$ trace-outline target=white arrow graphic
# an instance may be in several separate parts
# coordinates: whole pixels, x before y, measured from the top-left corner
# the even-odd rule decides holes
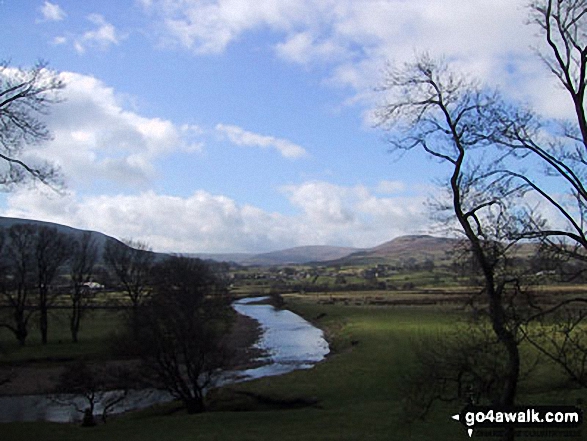
[[[458,414],[456,414],[451,417],[451,418],[457,421],[460,421],[460,415]],[[470,428],[469,430],[468,428],[468,433],[469,437],[472,437],[473,431],[474,430]]]

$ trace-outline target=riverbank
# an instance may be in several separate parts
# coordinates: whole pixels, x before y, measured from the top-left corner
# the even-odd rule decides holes
[[[130,413],[91,429],[85,429],[72,425],[58,425],[46,423],[19,423],[3,424],[0,429],[7,440],[68,441],[83,439],[87,441],[109,440],[116,441],[171,441],[195,439],[199,441],[274,440],[277,436],[281,441],[320,440],[393,440],[458,439],[460,426],[447,418],[448,410],[433,413],[431,421],[411,428],[402,421],[402,374],[412,369],[409,340],[421,331],[449,326],[452,322],[443,312],[419,310],[407,311],[394,308],[377,309],[300,303],[296,301],[286,306],[308,318],[320,317],[320,327],[328,332],[335,346],[342,350],[325,362],[316,364],[313,368],[228,386],[217,390],[211,411],[196,415],[188,415],[168,405]]]
[[[38,395],[54,393],[58,385],[60,376],[69,364],[81,360],[87,361],[89,367],[97,367],[103,370],[115,369],[119,367],[133,368],[138,364],[138,360],[120,359],[114,360],[104,359],[102,355],[100,360],[92,360],[92,355],[78,357],[51,357],[31,358],[27,360],[7,361],[0,362],[0,379],[8,380],[0,385],[0,396],[29,395]],[[266,361],[258,361],[264,356],[264,351],[254,346],[262,334],[262,330],[258,322],[250,317],[236,313],[233,329],[227,339],[231,356],[229,370],[239,370],[255,368],[266,364]],[[56,346],[60,351],[65,343],[50,343],[48,346]],[[114,383],[111,388],[117,388]],[[31,348],[24,348],[30,352]],[[43,350],[47,352],[47,346]]]
[[[88,430],[75,425],[42,423],[13,423],[0,425],[3,441],[78,441],[178,441],[196,439],[200,441],[273,441],[277,437],[281,441],[346,441],[357,440],[386,441],[405,440],[420,441],[438,439],[465,440],[469,438],[462,426],[449,417],[462,409],[463,403],[440,403],[434,406],[425,420],[408,421],[402,407],[406,397],[405,376],[416,369],[413,350],[415,342],[428,335],[439,335],[452,329],[462,312],[439,307],[371,306],[317,304],[309,298],[286,298],[286,307],[308,319],[315,319],[330,337],[333,346],[339,349],[335,355],[309,369],[224,387],[217,391],[215,405],[211,411],[196,415],[188,415],[168,405],[130,413]],[[578,398],[587,399],[584,391],[558,387],[552,381],[555,373],[545,363],[539,367],[544,375],[538,375],[543,381],[525,381],[520,392],[520,402],[542,404],[576,404]],[[583,430],[583,437],[570,440],[587,439],[587,430]],[[545,438],[535,437],[531,439],[558,439],[551,436]]]

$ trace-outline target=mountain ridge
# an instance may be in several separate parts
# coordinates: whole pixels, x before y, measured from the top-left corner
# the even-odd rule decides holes
[[[433,258],[443,255],[455,246],[457,239],[444,238],[427,235],[408,235],[398,237],[370,248],[361,248],[323,245],[311,245],[301,246],[260,253],[178,253],[188,256],[220,262],[230,262],[245,266],[260,266],[313,264],[317,265],[336,264],[354,264],[383,262],[388,259],[407,259],[412,258],[419,259]],[[120,240],[100,232],[80,229],[56,223],[29,219],[6,217],[0,217],[0,227],[7,228],[15,224],[33,224],[53,227],[64,233],[75,235],[80,235],[85,231],[90,231],[97,241],[100,247],[104,247],[107,240]]]

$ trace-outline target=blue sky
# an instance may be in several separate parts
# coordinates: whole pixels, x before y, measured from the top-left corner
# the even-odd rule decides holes
[[[536,45],[535,30],[525,24],[524,0],[413,0],[100,0],[6,0],[0,1],[0,58],[10,60],[12,67],[28,67],[41,57],[65,80],[64,102],[54,106],[46,121],[55,139],[30,153],[59,163],[67,183],[67,194],[58,195],[45,188],[23,189],[0,196],[0,215],[46,220],[148,242],[155,250],[178,252],[258,252],[293,246],[316,244],[372,247],[399,235],[432,232],[424,201],[435,192],[432,179],[443,175],[437,164],[414,152],[397,162],[388,154],[382,132],[372,127],[371,113],[382,97],[372,91],[381,81],[386,62],[403,63],[422,50],[449,59],[456,68],[503,88],[511,97],[525,101],[549,116],[566,116],[561,94],[529,47]]]

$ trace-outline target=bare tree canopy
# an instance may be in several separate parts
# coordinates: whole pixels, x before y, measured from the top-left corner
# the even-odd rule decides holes
[[[8,62],[0,62],[0,158],[2,162],[0,169],[0,188],[11,190],[15,186],[23,183],[39,181],[57,188],[62,185],[59,172],[57,166],[24,158],[25,147],[35,145],[51,139],[51,134],[42,117],[48,113],[50,106],[61,101],[59,92],[66,86],[55,71],[48,69],[46,62],[41,61],[29,69],[10,68]]]
[[[584,106],[587,66],[587,2],[583,0],[540,0],[530,3],[530,21],[541,29],[551,53],[538,51],[538,54],[552,73],[569,93],[574,105],[581,136],[582,143],[587,147],[587,121]]]
[[[127,295],[134,309],[138,308],[148,295],[149,291],[148,287],[150,275],[154,260],[154,255],[149,245],[143,242],[126,239],[122,241],[109,240],[106,244],[104,252],[104,260],[119,282]]]
[[[395,129],[390,138],[392,149],[399,150],[423,149],[429,154],[449,166],[450,172],[447,185],[449,203],[440,203],[439,212],[449,211],[468,240],[470,250],[484,279],[483,289],[488,305],[487,313],[494,332],[504,352],[505,364],[502,390],[497,402],[503,405],[512,405],[515,401],[520,368],[520,357],[517,338],[517,323],[509,317],[506,298],[510,289],[516,291],[517,279],[507,266],[508,252],[522,233],[516,227],[524,227],[516,219],[512,206],[523,189],[492,173],[492,168],[486,164],[481,169],[474,153],[484,150],[500,137],[502,122],[510,119],[510,108],[503,102],[498,93],[482,88],[478,84],[450,71],[446,64],[423,54],[414,62],[388,72],[384,89],[391,94],[390,101],[379,109],[380,124]],[[493,164],[501,162],[493,158]]]
[[[228,363],[229,357],[226,340],[232,324],[233,312],[224,282],[207,263],[201,260],[184,257],[170,257],[153,267],[154,293],[139,310],[139,314],[135,323],[130,322],[133,327],[138,326],[138,332],[133,332],[135,337],[133,343],[142,359],[147,378],[155,387],[163,387],[183,402],[189,413],[199,413],[205,410],[204,396],[207,388],[214,386],[218,371]]]
[[[574,383],[585,384],[585,362],[587,353],[583,342],[585,312],[576,306],[587,304],[587,299],[578,296],[550,305],[538,305],[525,285],[531,281],[513,263],[518,242],[536,238],[551,253],[580,262],[579,271],[584,271],[587,260],[587,191],[584,183],[587,176],[587,123],[584,106],[587,77],[587,1],[543,0],[529,4],[530,23],[538,25],[547,45],[538,54],[568,93],[576,121],[550,121],[464,74],[451,71],[447,63],[426,55],[419,55],[413,62],[388,69],[381,91],[386,94],[386,102],[377,109],[378,124],[388,131],[392,151],[422,150],[445,166],[448,171],[445,187],[448,196],[434,205],[441,218],[466,237],[469,251],[483,280],[481,292],[476,297],[484,299],[487,317],[500,349],[497,354],[503,362],[499,390],[494,399],[500,405],[513,405],[516,399],[522,364],[521,341],[527,341],[561,368]],[[529,200],[557,214],[546,220]],[[513,440],[513,431],[504,433],[504,439]]]

